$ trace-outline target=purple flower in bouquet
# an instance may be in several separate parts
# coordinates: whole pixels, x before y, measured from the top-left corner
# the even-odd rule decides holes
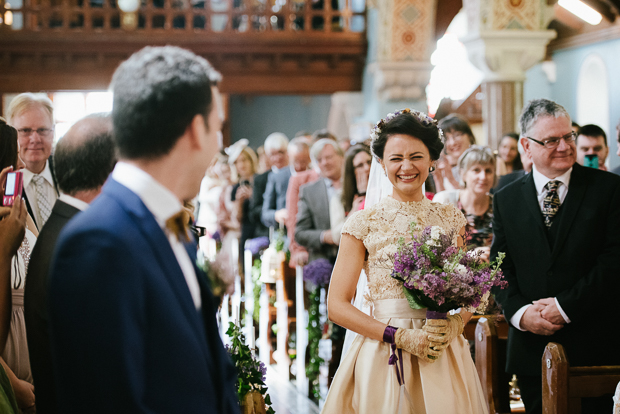
[[[333,266],[327,259],[321,258],[322,259],[317,259],[311,262],[303,268],[303,279],[314,284],[315,285],[320,286],[327,285],[330,280],[333,268]]]
[[[221,242],[221,235],[219,231],[217,231],[211,235],[211,239],[215,240],[217,242]]]
[[[263,237],[259,237],[247,240],[244,247],[246,251],[247,250],[251,251],[252,255],[257,255],[263,250],[269,247],[270,242],[268,237],[264,236]]]
[[[444,312],[463,306],[478,307],[485,296],[493,286],[505,287],[506,283],[499,268],[505,255],[503,252],[499,254],[496,263],[489,264],[479,260],[479,255],[453,245],[454,232],[446,232],[438,226],[427,226],[418,237],[414,234],[415,224],[412,223],[412,239],[410,243],[400,239],[394,258],[392,277],[403,282],[403,290],[412,308],[417,309],[427,308],[431,311]]]

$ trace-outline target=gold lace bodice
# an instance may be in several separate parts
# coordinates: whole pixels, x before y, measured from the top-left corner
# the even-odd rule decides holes
[[[428,226],[440,226],[446,230],[455,232],[454,243],[457,241],[458,233],[467,223],[462,213],[452,205],[434,203],[426,198],[419,202],[400,202],[391,197],[387,197],[369,209],[356,212],[349,216],[342,229],[342,234],[348,234],[363,242],[368,253],[368,257],[364,264],[364,269],[368,279],[369,300],[396,299],[404,298],[400,282],[390,276],[393,268],[393,256],[396,251],[399,238],[409,238],[410,232],[410,223],[414,222],[417,226],[419,233]]]

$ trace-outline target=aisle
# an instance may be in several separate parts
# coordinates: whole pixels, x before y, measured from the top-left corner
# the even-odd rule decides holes
[[[318,406],[304,395],[299,394],[293,383],[285,380],[278,376],[273,368],[267,367],[266,382],[268,388],[268,392],[271,397],[272,402],[272,406],[276,414],[319,414],[319,410]]]

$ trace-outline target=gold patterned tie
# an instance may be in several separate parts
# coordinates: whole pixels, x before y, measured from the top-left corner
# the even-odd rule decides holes
[[[557,180],[553,180],[548,182],[544,187],[547,191],[547,192],[543,201],[543,207],[542,211],[546,227],[549,228],[551,227],[554,217],[559,209],[560,205],[560,199],[557,190],[562,181]]]
[[[183,209],[171,217],[166,221],[166,227],[171,233],[175,234],[178,240],[182,242],[189,242],[190,240],[188,234],[191,216],[185,209]]]

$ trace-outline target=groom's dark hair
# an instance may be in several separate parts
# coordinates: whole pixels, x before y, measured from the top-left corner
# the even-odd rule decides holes
[[[112,113],[115,138],[121,157],[131,159],[150,159],[157,158],[168,153],[183,134],[196,115],[202,115],[206,123],[213,104],[212,87],[221,79],[221,75],[204,59],[187,50],[171,46],[163,47],[146,47],[134,54],[117,68],[112,80],[112,88],[114,96]]]

